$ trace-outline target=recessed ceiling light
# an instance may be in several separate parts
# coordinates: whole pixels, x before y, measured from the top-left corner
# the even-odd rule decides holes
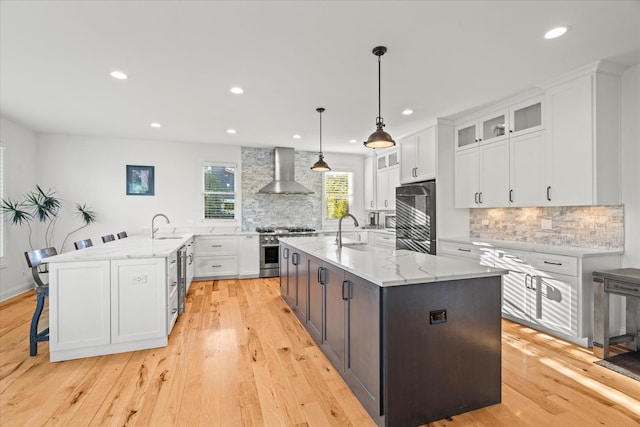
[[[402,111],[402,115],[409,115],[413,114],[413,110],[411,109],[406,109]]]
[[[565,26],[560,26],[552,29],[545,33],[544,38],[547,39],[553,39],[559,37],[563,35],[568,31],[569,27]]]
[[[300,139],[301,137],[302,136],[298,134],[294,134],[293,137],[295,139]]]
[[[236,132],[236,130],[234,129],[227,129],[227,133],[231,134],[235,134]]]
[[[154,122],[150,124],[151,127],[156,128],[161,128],[161,124],[156,122]]]
[[[126,74],[120,71],[113,71],[109,74],[114,78],[120,80],[125,80],[129,77]]]
[[[238,87],[233,87],[229,90],[233,93],[236,94],[241,94],[245,91],[242,88]]]
[[[358,141],[354,139],[352,139],[348,141],[350,142],[348,143],[355,143]]]

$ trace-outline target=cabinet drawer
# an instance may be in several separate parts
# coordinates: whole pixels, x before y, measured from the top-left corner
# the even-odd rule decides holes
[[[493,256],[493,249],[486,247],[470,244],[446,242],[442,241],[440,243],[440,255],[467,258],[471,260],[475,260],[482,265],[492,266],[494,265]]]
[[[396,248],[396,236],[393,234],[384,233],[380,233],[374,232],[373,235],[373,242],[374,246],[384,247],[389,248]]]
[[[528,272],[530,268],[529,265],[532,258],[532,253],[530,252],[509,249],[495,248],[494,251],[495,267],[506,269],[510,271],[523,272]]]
[[[178,296],[176,291],[170,299],[169,298],[169,303],[167,307],[167,334],[170,333],[174,325],[177,320],[178,314]]]
[[[202,255],[224,253],[236,254],[238,246],[236,236],[208,236],[204,237],[198,237],[196,240],[196,255]]]
[[[543,271],[568,275],[573,276],[577,276],[577,258],[567,256],[551,254],[533,253],[531,258],[531,265],[536,269]]]
[[[196,275],[198,277],[221,276],[238,275],[238,260],[237,256],[218,256],[216,257],[196,257],[195,265]]]

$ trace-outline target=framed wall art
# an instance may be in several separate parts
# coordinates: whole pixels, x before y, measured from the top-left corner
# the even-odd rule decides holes
[[[154,195],[154,166],[126,165],[126,195]]]

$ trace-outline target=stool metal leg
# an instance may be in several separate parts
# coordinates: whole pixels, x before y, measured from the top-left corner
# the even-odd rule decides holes
[[[37,331],[39,320],[44,307],[45,299],[48,295],[48,289],[43,291],[37,291],[37,303],[36,308],[34,314],[32,318],[30,329],[30,356],[35,356],[37,353],[37,343],[43,341],[49,341],[49,327],[40,332]]]

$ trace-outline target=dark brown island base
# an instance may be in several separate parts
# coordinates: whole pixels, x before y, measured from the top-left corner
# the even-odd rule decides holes
[[[376,423],[381,426],[416,426],[501,402],[501,280],[505,271],[425,254],[360,245],[336,247],[332,238],[288,238],[280,242],[281,293],[284,299],[348,384]]]

